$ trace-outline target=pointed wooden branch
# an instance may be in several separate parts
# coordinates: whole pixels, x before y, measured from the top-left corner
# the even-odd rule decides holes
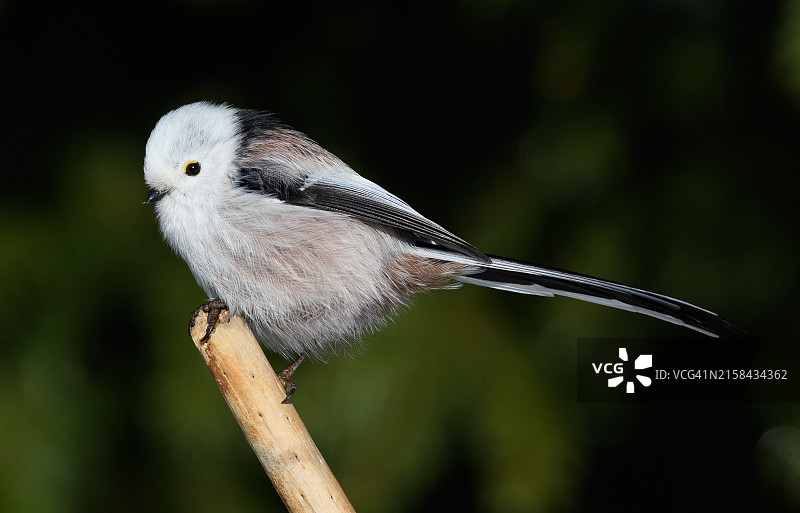
[[[290,513],[309,512],[355,512],[336,479],[314,443],[293,405],[281,403],[285,396],[285,392],[260,346],[241,317],[237,316],[230,318],[225,310],[208,342],[201,344],[200,340],[206,332],[207,322],[205,313],[198,314],[190,334],[247,439]]]

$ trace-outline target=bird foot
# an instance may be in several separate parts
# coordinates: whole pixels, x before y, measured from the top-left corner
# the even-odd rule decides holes
[[[207,325],[206,332],[200,340],[201,343],[207,343],[209,340],[219,322],[220,317],[223,311],[228,310],[227,305],[220,299],[214,299],[197,308],[190,316],[189,330],[190,334],[195,324],[197,316],[202,312],[207,314]]]
[[[286,397],[283,399],[282,404],[291,404],[291,399],[296,391],[296,385],[290,379],[293,374],[303,360],[308,355],[305,352],[300,354],[298,358],[288,367],[277,374],[278,377],[286,393]]]

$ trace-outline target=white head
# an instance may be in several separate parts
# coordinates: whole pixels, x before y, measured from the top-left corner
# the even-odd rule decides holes
[[[166,114],[158,121],[147,142],[144,169],[145,180],[151,189],[147,202],[155,202],[167,194],[179,194],[194,197],[203,197],[211,193],[224,176],[234,172],[234,164],[241,141],[240,129],[236,116],[237,109],[224,105],[216,105],[205,101],[183,106]]]

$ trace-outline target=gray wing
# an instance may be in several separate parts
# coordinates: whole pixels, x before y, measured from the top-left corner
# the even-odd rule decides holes
[[[246,189],[275,197],[288,204],[342,213],[364,221],[394,228],[407,232],[419,244],[436,246],[459,253],[485,263],[489,263],[490,259],[470,244],[418,213],[402,200],[375,184],[357,174],[329,175],[301,180],[287,180],[284,176],[268,174],[263,169],[241,169],[238,184]]]

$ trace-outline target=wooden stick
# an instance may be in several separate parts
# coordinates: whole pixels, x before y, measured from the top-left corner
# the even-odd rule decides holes
[[[205,335],[207,324],[206,313],[197,315],[191,334],[192,338],[246,437],[290,513],[308,512],[355,512],[336,479],[314,443],[293,405],[281,403],[285,396],[285,392],[260,346],[241,317],[237,316],[230,318],[225,310],[208,342],[201,344],[200,339]]]

